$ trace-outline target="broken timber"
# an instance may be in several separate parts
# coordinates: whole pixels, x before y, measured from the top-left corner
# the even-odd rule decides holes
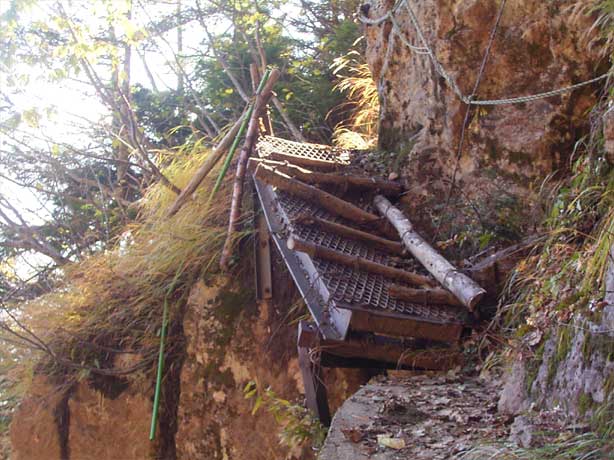
[[[487,292],[470,278],[462,273],[434,249],[415,231],[411,223],[400,210],[394,207],[385,197],[379,195],[374,198],[374,203],[379,212],[390,221],[397,231],[406,247],[441,284],[456,296],[470,311],[474,311],[478,303]]]
[[[308,184],[298,181],[263,164],[259,164],[254,173],[255,178],[306,200],[317,203],[325,209],[360,225],[366,227],[376,229],[386,236],[396,237],[394,230],[377,216],[368,212],[353,204]]]
[[[402,281],[416,285],[432,285],[432,281],[428,277],[367,260],[357,256],[349,255],[330,249],[320,245],[299,239],[291,236],[287,242],[288,249],[306,253],[313,258],[319,258],[373,273],[379,274],[385,277]]]
[[[250,161],[263,164],[275,170],[304,182],[312,184],[323,184],[340,186],[346,189],[353,188],[374,190],[385,194],[398,195],[404,191],[402,185],[396,182],[381,179],[352,175],[315,172],[290,163],[287,161],[282,162],[263,159],[251,159]]]
[[[299,215],[295,220],[295,224],[310,225],[314,225],[319,227],[326,231],[357,240],[372,244],[373,246],[396,255],[401,255],[405,252],[405,248],[401,243],[376,236],[372,234],[328,220],[312,216],[307,214]]]

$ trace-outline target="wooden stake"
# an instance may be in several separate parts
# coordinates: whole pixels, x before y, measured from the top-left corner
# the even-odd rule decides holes
[[[230,145],[237,134],[242,123],[243,118],[246,116],[246,110],[242,115],[234,124],[218,144],[213,151],[209,153],[204,162],[195,173],[186,186],[169,209],[166,218],[170,217],[177,213],[179,210],[196,190],[201,183],[222,157]]]
[[[260,93],[256,95],[256,99],[246,135],[245,141],[239,156],[236,169],[228,228],[226,240],[222,252],[220,263],[222,270],[227,270],[229,261],[232,250],[233,236],[237,229],[240,216],[244,180],[247,163],[252,150],[258,136],[259,122],[260,115],[266,107],[272,93],[272,89],[279,78],[280,74],[279,69],[273,69]]]
[[[268,106],[261,112],[261,118],[263,125],[265,135],[274,135],[270,116]],[[255,94],[257,91],[258,82],[261,80],[260,72],[257,63],[251,63],[249,68],[252,82],[252,87]]]
[[[285,174],[296,178],[304,182],[315,184],[328,184],[341,186],[345,188],[355,188],[375,190],[385,194],[393,195],[397,195],[403,192],[403,188],[401,184],[395,182],[379,179],[360,176],[347,175],[315,172],[293,164],[287,161],[282,162],[264,159],[259,159],[253,158],[249,161],[257,162],[261,162],[272,168]]]
[[[433,283],[429,278],[425,276],[391,267],[361,258],[357,256],[350,255],[313,243],[291,236],[287,241],[287,247],[291,250],[303,252],[314,258],[319,258],[351,267],[360,270],[381,275],[385,277],[407,282],[414,285],[432,285]]]
[[[388,252],[395,255],[401,255],[406,251],[402,243],[382,238],[372,234],[328,220],[305,214],[297,217],[294,222],[303,225],[315,225],[326,231],[339,235],[354,239],[354,240],[363,241],[378,249]]]
[[[476,306],[486,293],[484,289],[457,269],[426,242],[414,229],[410,221],[383,196],[377,195],[374,199],[374,203],[381,215],[387,218],[397,230],[405,246],[441,284],[459,299],[461,303],[471,311],[475,310]]]
[[[287,192],[300,197],[308,201],[313,202],[333,213],[361,225],[375,229],[388,237],[395,238],[397,235],[393,228],[379,217],[360,208],[327,192],[321,190],[315,187],[294,179],[263,164],[259,164],[254,173],[254,177]]]
[[[413,289],[398,285],[391,285],[387,288],[391,297],[412,302],[423,304],[440,304],[458,306],[464,306],[456,297],[446,290],[441,288],[425,289]]]

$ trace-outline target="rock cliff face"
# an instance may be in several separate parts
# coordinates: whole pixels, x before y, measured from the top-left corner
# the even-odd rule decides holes
[[[296,355],[296,329],[288,310],[297,298],[294,286],[280,265],[275,273],[276,302],[256,303],[251,292],[251,280],[219,278],[207,283],[200,281],[193,287],[181,320],[185,352],[180,360],[167,362],[157,441],[153,443],[148,440],[153,394],[153,380],[142,375],[106,386],[88,380],[65,389],[47,377],[37,376],[14,418],[11,427],[13,460],[88,460],[94,458],[102,460],[139,460],[150,458],[191,460],[212,459],[255,460],[312,458],[313,452],[307,447],[287,448],[279,443],[279,426],[265,405],[252,416],[253,400],[245,399],[243,390],[248,381],[256,381],[262,389],[270,387],[279,397],[302,404],[302,383]],[[334,372],[326,374],[333,409],[353,393],[364,380],[360,372]]]
[[[426,221],[417,223],[427,234],[439,230],[442,222],[449,223],[449,230],[441,233],[449,237],[464,231],[474,223],[510,240],[527,231],[529,223],[536,220],[531,194],[531,185],[535,190],[553,172],[566,169],[576,141],[588,130],[587,110],[595,103],[595,86],[532,102],[504,105],[472,107],[468,114],[462,153],[458,153],[467,107],[438,73],[427,55],[409,48],[403,41],[422,46],[405,6],[401,6],[395,16],[399,27],[397,36],[390,21],[365,27],[367,60],[378,85],[381,105],[379,133],[380,147],[398,153],[401,174],[411,185],[407,204],[416,216],[430,215]],[[590,24],[590,17],[572,14],[573,1],[510,0],[506,4],[475,99],[489,100],[528,95],[565,87],[594,77],[606,69],[599,69],[598,57],[584,43],[583,36]],[[420,2],[409,1],[428,43],[438,60],[465,96],[471,96],[501,2],[493,0],[427,0]],[[368,13],[369,18],[378,18],[392,8],[392,0],[371,3]],[[453,176],[456,188],[450,193]]]
[[[365,25],[367,60],[378,85],[381,105],[379,133],[380,147],[399,153],[403,166],[401,174],[411,186],[405,205],[426,234],[438,233],[441,221],[449,223],[449,235],[465,233],[473,220],[478,220],[474,241],[485,230],[514,230],[503,236],[517,238],[529,230],[528,222],[539,221],[533,209],[532,187],[541,185],[551,175],[567,173],[575,143],[588,131],[588,112],[596,102],[596,85],[534,101],[504,105],[472,107],[468,114],[462,154],[457,158],[467,107],[438,72],[427,54],[409,48],[403,41],[422,47],[417,30],[411,21],[409,12],[403,3],[395,14],[398,30],[387,20],[378,25]],[[586,32],[594,19],[573,13],[576,1],[511,0],[506,2],[483,75],[474,99],[485,100],[518,97],[570,86],[606,72],[607,66],[587,44]],[[527,370],[520,356],[516,358],[499,406],[502,411],[519,414],[535,402],[546,408],[562,406],[573,416],[589,414],[614,388],[612,356],[612,313],[610,304],[597,322],[578,317],[568,329],[553,329],[544,346],[541,367]],[[471,96],[501,3],[494,0],[427,0],[420,2],[408,1],[427,41],[441,65],[466,96]],[[384,0],[361,7],[372,20],[391,10],[395,1]],[[605,143],[611,159],[614,148],[613,116],[611,110],[605,117]],[[455,170],[457,188],[447,197]]]
[[[392,26],[388,21],[382,25],[366,27],[367,57],[375,79],[379,83],[381,104],[380,145],[387,149],[410,152],[409,166],[440,176],[453,170],[466,107],[435,70],[428,56],[409,49],[397,36],[392,41],[392,50],[386,66],[386,51],[391,44]],[[506,4],[475,99],[499,99],[538,93],[568,86],[595,77],[598,57],[586,49],[582,35],[590,26],[590,17],[571,14],[575,1],[510,0]],[[488,169],[528,178],[541,178],[564,164],[586,122],[586,112],[594,103],[593,88],[589,88],[533,102],[472,108],[460,168],[461,177],[483,174]],[[410,2],[426,39],[443,67],[456,82],[464,95],[471,96],[500,4],[494,0],[428,0],[421,2]],[[403,39],[417,46],[421,44],[406,9],[402,6],[395,15]],[[386,0],[370,6],[369,18],[379,17],[391,8],[393,0]]]

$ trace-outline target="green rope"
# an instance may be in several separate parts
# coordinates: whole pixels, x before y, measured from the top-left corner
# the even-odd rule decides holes
[[[227,155],[221,170],[218,176],[208,201],[210,203],[220,187],[229,167],[241,137],[242,137],[245,130],[254,110],[254,101],[249,106],[246,116],[243,120],[239,130]],[[271,72],[271,70],[267,69],[260,82],[256,91],[256,95],[260,94],[265,84],[268,80]]]

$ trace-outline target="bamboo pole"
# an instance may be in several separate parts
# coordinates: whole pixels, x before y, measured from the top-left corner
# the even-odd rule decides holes
[[[381,275],[385,277],[402,281],[417,285],[425,285],[429,286],[433,284],[432,280],[425,276],[391,267],[361,258],[357,256],[350,255],[313,243],[291,236],[287,241],[287,247],[292,250],[303,252],[314,258],[319,258],[354,268],[360,270]]]
[[[304,182],[315,184],[328,184],[341,186],[347,188],[355,188],[376,190],[381,193],[397,195],[403,192],[403,188],[401,184],[386,180],[360,176],[315,172],[301,167],[286,161],[283,162],[264,159],[258,159],[254,158],[250,161],[261,162],[285,174],[296,178]]]
[[[304,225],[315,225],[326,231],[343,236],[368,243],[376,248],[390,253],[396,255],[402,255],[406,250],[402,243],[382,238],[372,234],[328,220],[305,214],[303,214],[294,219],[294,222]]]
[[[209,198],[207,205],[208,206],[219,189],[226,174],[234,155],[235,150],[238,145],[239,141],[242,136],[248,122],[251,121],[252,116],[255,107],[255,103],[251,103],[249,107],[246,117],[245,117],[237,135],[228,153],[220,171]],[[265,83],[269,78],[270,74],[270,70],[267,70],[261,80],[257,92],[258,94],[263,90]]]
[[[300,197],[308,201],[314,202],[331,212],[358,224],[378,230],[387,237],[395,238],[397,235],[390,225],[377,216],[331,194],[315,187],[294,179],[263,164],[259,164],[254,173],[254,177],[287,192]]]
[[[448,291],[440,288],[426,289],[414,289],[394,284],[388,287],[389,294],[391,297],[412,302],[424,304],[440,304],[458,306],[463,306],[463,304],[453,295]]]
[[[273,130],[271,119],[268,106],[267,106],[261,114],[261,118],[264,129],[265,135],[274,135]],[[260,72],[256,63],[251,63],[249,68],[252,82],[252,87],[255,94],[257,91],[258,82],[261,80]],[[274,95],[271,96],[274,97]]]
[[[400,210],[396,208],[383,196],[377,195],[374,199],[374,203],[381,215],[387,218],[397,230],[405,246],[442,285],[458,298],[461,303],[471,311],[475,310],[476,306],[486,293],[484,289],[457,269],[426,242],[414,229],[411,223]]]
[[[197,189],[204,179],[214,167],[226,151],[232,142],[236,137],[242,124],[247,112],[247,107],[242,115],[233,125],[211,153],[208,155],[203,163],[192,177],[187,185],[176,199],[168,211],[166,217],[170,217],[177,213],[179,210]]]
[[[273,69],[272,71],[265,73],[257,92],[253,111],[251,114],[244,144],[241,150],[237,164],[233,189],[230,214],[227,235],[222,252],[220,263],[222,270],[227,270],[232,250],[232,242],[233,236],[237,229],[240,216],[243,191],[244,178],[248,160],[258,135],[260,114],[264,111],[271,96],[273,87],[279,78],[280,74],[279,69]]]

